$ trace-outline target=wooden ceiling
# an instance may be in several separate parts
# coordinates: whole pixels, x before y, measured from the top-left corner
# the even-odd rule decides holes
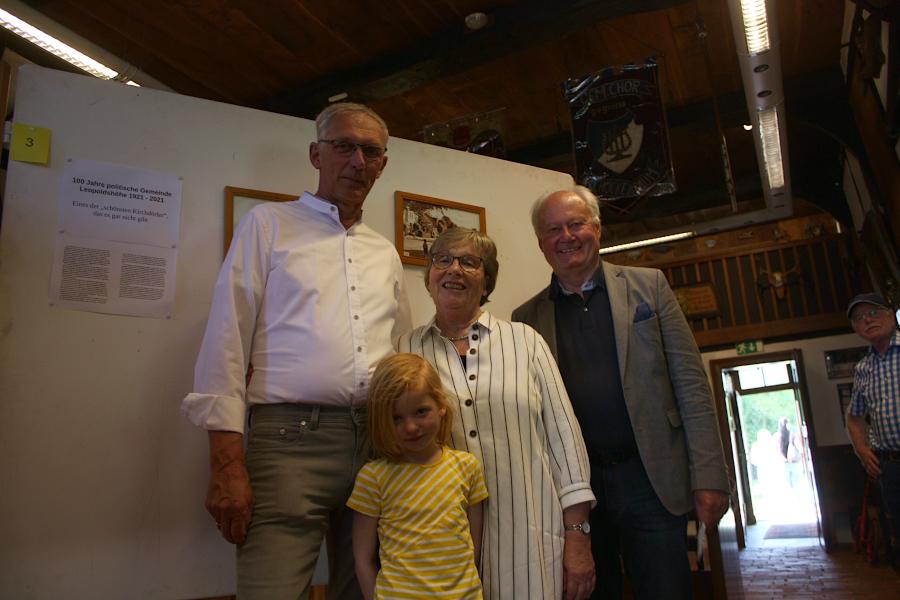
[[[726,0],[575,0],[567,2],[492,0],[184,0],[153,1],[113,0],[28,0],[24,3],[183,94],[310,118],[335,94],[348,93],[348,99],[367,103],[384,116],[394,136],[421,141],[425,125],[505,107],[504,142],[509,159],[572,173],[569,117],[560,82],[607,67],[656,57],[671,136],[679,192],[607,211],[606,222],[628,228],[661,229],[683,220],[706,218],[729,210],[713,114],[713,98],[718,99],[741,206],[761,205],[759,179],[750,134],[741,128],[747,117]],[[779,0],[777,4],[795,195],[828,208],[839,168],[839,144],[827,142],[821,131],[849,128],[838,62],[844,7],[842,0]],[[487,13],[491,23],[475,33],[465,29],[464,16],[475,11]],[[7,33],[1,40],[8,45],[15,44]]]

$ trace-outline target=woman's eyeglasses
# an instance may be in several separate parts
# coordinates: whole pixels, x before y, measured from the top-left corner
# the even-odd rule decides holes
[[[458,261],[461,269],[467,272],[475,272],[483,265],[483,258],[469,254],[457,256],[442,253],[432,256],[432,267],[442,271],[450,268],[454,261]]]

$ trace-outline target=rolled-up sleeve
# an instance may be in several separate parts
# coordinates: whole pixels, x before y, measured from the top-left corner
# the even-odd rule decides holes
[[[246,396],[246,375],[257,317],[263,300],[268,270],[269,236],[264,224],[251,212],[240,223],[215,285],[210,314],[195,368],[193,393],[186,395],[180,409],[192,423],[205,429],[244,432],[247,411]]]
[[[590,485],[590,468],[586,448],[579,425],[556,363],[543,337],[530,327],[526,326],[533,337],[533,362],[539,390],[542,397],[542,417],[546,433],[551,469],[562,509],[584,502],[591,502],[592,507],[597,503]]]

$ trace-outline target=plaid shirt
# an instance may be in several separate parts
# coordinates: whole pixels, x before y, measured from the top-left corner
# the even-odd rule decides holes
[[[881,356],[871,346],[866,356],[856,365],[851,403],[848,409],[848,414],[854,416],[868,415],[870,420],[869,437],[870,445],[877,450],[900,450],[900,331],[895,331],[885,355]]]

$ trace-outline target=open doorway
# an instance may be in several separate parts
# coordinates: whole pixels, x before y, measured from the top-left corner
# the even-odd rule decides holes
[[[822,543],[823,536],[814,465],[815,440],[809,416],[809,403],[803,378],[802,358],[799,351],[766,354],[715,361],[710,364],[719,405],[725,407],[723,442],[731,455],[736,483],[736,501],[732,507],[739,547],[816,545]]]

